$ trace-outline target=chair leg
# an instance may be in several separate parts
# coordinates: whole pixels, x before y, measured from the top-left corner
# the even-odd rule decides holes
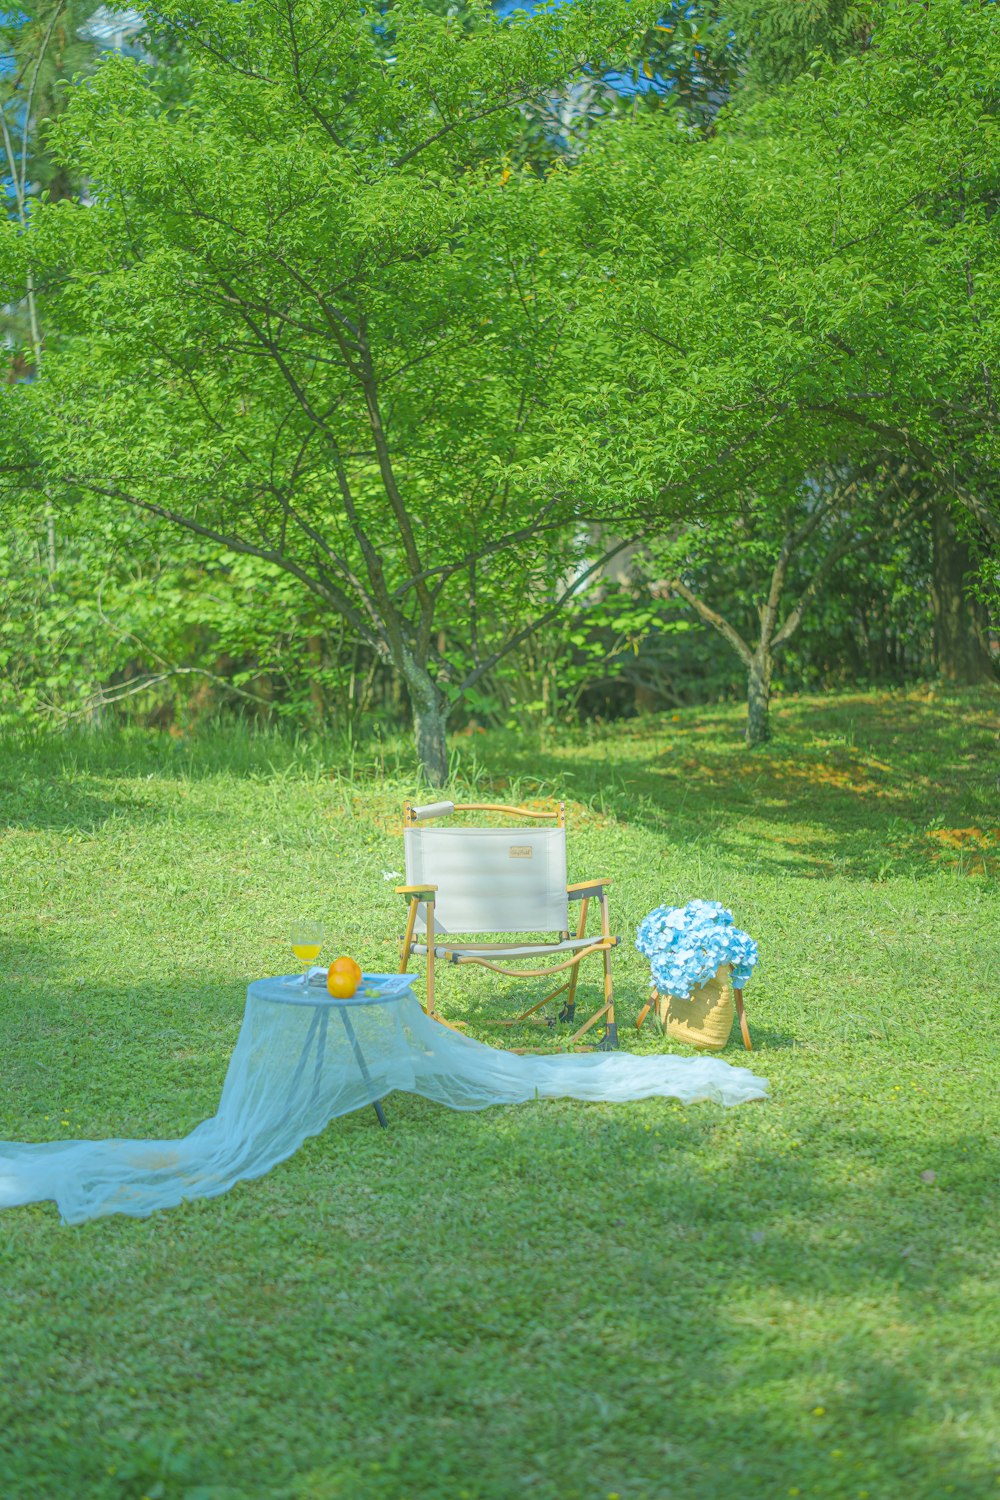
[[[426,911],[427,943],[428,948],[427,959],[427,1013],[432,1019],[435,1015],[435,955],[434,908],[435,904],[433,900],[428,900],[425,906]]]
[[[733,993],[737,1014],[741,1029],[745,1050],[752,1051],[752,1042],[744,1008],[742,988],[734,987]]]
[[[458,1035],[464,1035],[465,1022],[453,1023],[448,1021],[436,1013],[427,1018],[433,1019],[437,1025],[438,1024],[454,1032]]]
[[[613,997],[613,983],[611,969],[611,948],[603,952],[604,970],[604,996],[607,1013],[606,1032],[601,1044],[601,1050],[613,1050],[618,1048],[618,1040]],[[611,936],[609,914],[606,894],[602,894],[600,899],[601,913],[602,936],[609,940]]]
[[[410,900],[406,930],[402,940],[401,952],[400,973],[406,973],[411,954],[416,920],[418,903],[417,898],[415,897]]]
[[[572,1023],[575,1016],[575,995],[579,972],[579,963],[572,968],[566,1003],[559,1014],[559,1020]],[[585,935],[587,917],[590,897],[584,897],[581,902],[580,916],[576,936],[582,939]]]
[[[489,1018],[483,1021],[484,1025],[512,1026],[533,1018],[540,1022],[545,1018],[539,1018],[536,1013],[540,1010],[553,998],[568,987],[564,984],[559,989],[544,997],[523,1013],[511,1019],[503,1019]]]
[[[650,1012],[654,1010],[661,1026],[665,1025],[665,1000],[656,987],[651,990],[649,1001],[642,1008],[636,1023],[637,1029],[642,1026]]]
[[[510,1020],[491,1018],[483,1021],[483,1025],[514,1026],[526,1020],[532,1020],[537,1024],[546,1024],[550,1026],[555,1023],[549,1018],[541,1017],[536,1013],[569,988],[570,981],[567,981],[548,993],[524,1012]],[[560,1012],[560,1019],[564,1018]]]
[[[599,1050],[609,1051],[618,1049],[619,1045],[613,1000],[611,995],[610,976],[606,976],[605,992],[608,997],[608,1003],[606,1009],[606,1025],[605,1034],[601,1041]],[[608,962],[606,955],[604,962]]]
[[[555,998],[569,989],[571,981],[567,980],[557,988],[546,995],[541,1003],[543,1005],[547,1004],[554,1000]]]
[[[568,1040],[566,1045],[571,1046],[581,1037],[601,1020],[607,1017],[608,1007],[601,1007],[601,1008],[590,1017]]]

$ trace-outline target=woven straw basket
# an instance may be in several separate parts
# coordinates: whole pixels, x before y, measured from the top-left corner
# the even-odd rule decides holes
[[[686,1000],[654,991],[654,1001],[660,1021],[673,1039],[701,1049],[720,1050],[726,1046],[733,1026],[735,1008],[730,966],[724,963],[709,982],[694,988],[690,999]]]

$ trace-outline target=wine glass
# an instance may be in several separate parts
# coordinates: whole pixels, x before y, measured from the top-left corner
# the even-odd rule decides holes
[[[322,923],[314,920],[300,920],[293,924],[291,930],[291,943],[293,955],[306,966],[301,983],[306,986],[309,981],[310,968],[318,957],[325,936]]]

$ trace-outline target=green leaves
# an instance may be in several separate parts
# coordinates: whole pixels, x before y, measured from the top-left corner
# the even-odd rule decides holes
[[[335,13],[312,0],[284,5],[169,2],[160,19],[190,58],[185,97],[178,98],[174,73],[114,58],[74,95],[52,147],[92,184],[92,206],[63,212],[46,205],[6,259],[10,295],[33,277],[62,333],[35,388],[17,392],[38,483],[59,497],[92,496],[111,511],[125,505],[292,580],[314,609],[327,612],[430,703],[473,684],[561,592],[530,547],[538,527],[573,526],[573,498],[543,477],[571,288],[548,207],[547,184],[510,166],[524,104],[627,50],[652,8],[613,0],[500,22],[485,3],[444,18],[416,0],[402,0],[388,15],[357,4]],[[475,617],[458,644],[442,648],[440,619]]]
[[[994,316],[1000,264],[992,213],[998,185],[996,144],[981,124],[984,100],[996,101],[1000,82],[1000,17],[995,9],[946,1],[932,7],[882,5],[872,48],[835,66],[829,62],[755,106],[731,111],[709,141],[683,135],[655,117],[603,136],[574,175],[563,179],[565,208],[587,272],[579,287],[579,341],[619,348],[619,384],[610,388],[582,363],[579,395],[565,422],[601,419],[604,442],[589,453],[593,487],[612,505],[624,471],[635,503],[652,488],[665,512],[722,499],[744,484],[763,490],[818,463],[906,453],[990,527],[988,510],[974,508],[998,456],[993,374],[1000,351],[1000,321]]]

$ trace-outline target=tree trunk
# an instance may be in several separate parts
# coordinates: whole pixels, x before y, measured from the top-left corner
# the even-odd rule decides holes
[[[976,605],[968,596],[965,580],[974,566],[969,550],[957,532],[953,517],[946,503],[940,500],[932,510],[933,571],[931,593],[933,620],[934,665],[944,681],[957,686],[970,685],[993,679],[993,670],[976,627]]]
[[[322,683],[319,676],[323,667],[323,654],[324,638],[320,635],[314,635],[307,640],[307,647],[312,669],[309,679],[309,693],[313,709],[316,732],[321,732],[326,718],[326,706]]]
[[[435,787],[444,785],[448,779],[449,763],[445,716],[439,706],[418,707],[414,705],[414,723],[417,751],[423,772],[428,782]]]
[[[448,780],[449,763],[446,730],[447,718],[444,701],[435,683],[426,670],[408,657],[403,667],[411,702],[417,753],[424,776],[431,786],[442,786]]]
[[[748,716],[745,740],[750,748],[765,744],[771,737],[769,721],[769,700],[773,658],[771,652],[761,643],[754,651],[748,671]]]

